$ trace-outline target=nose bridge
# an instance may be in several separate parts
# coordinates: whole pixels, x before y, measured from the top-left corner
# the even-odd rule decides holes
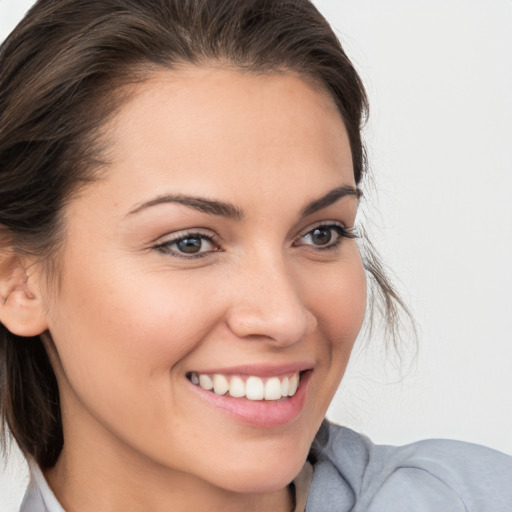
[[[316,320],[312,313],[308,310],[289,266],[286,262],[285,256],[278,251],[268,251],[260,250],[238,266],[235,281],[236,291],[233,304],[228,315],[228,323],[232,331],[239,337],[255,336],[269,338],[277,345],[286,345],[294,343],[316,327]]]

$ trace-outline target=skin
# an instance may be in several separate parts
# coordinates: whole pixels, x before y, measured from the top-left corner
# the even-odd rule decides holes
[[[343,122],[329,94],[294,74],[272,73],[261,75],[213,67],[186,67],[178,71],[160,71],[138,87],[106,129],[109,164],[102,178],[87,188],[66,206],[66,239],[61,258],[61,286],[58,293],[42,290],[47,345],[58,380],[61,396],[65,445],[56,466],[45,475],[66,511],[290,510],[289,482],[300,472],[312,441],[342,377],[365,313],[365,273],[355,239],[341,238],[334,228],[327,228],[332,240],[341,244],[324,247],[311,237],[311,230],[318,225],[353,227],[357,210],[357,197],[348,195],[303,217],[303,207],[342,186],[355,188],[349,143]],[[293,420],[275,428],[244,423],[202,399],[186,377],[187,372],[240,365],[280,365],[305,361],[313,368],[303,407]],[[141,207],[163,194],[195,196],[232,204],[244,218],[205,213],[187,205],[167,202]],[[200,257],[186,258],[171,241],[186,231],[214,237],[214,242],[200,241]]]

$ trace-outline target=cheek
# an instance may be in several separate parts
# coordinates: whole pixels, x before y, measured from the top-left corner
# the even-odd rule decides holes
[[[366,306],[366,278],[362,262],[358,252],[354,251],[352,257],[344,263],[342,269],[333,268],[332,272],[323,274],[322,279],[317,279],[311,288],[310,299],[310,306],[317,319],[319,328],[332,351],[341,351],[345,354],[349,353],[360,330],[364,319]]]
[[[207,289],[198,294],[197,281],[179,279],[176,273],[132,272],[127,280],[124,272],[103,271],[97,266],[95,272],[67,272],[50,329],[58,354],[54,367],[58,377],[62,400],[68,415],[74,419],[67,422],[75,428],[77,421],[90,426],[89,418],[93,417],[117,435],[135,445],[139,442],[134,433],[155,429],[160,432],[163,424],[170,430],[180,427],[180,417],[188,414],[182,408],[179,392],[179,380],[184,378],[179,364],[196,349],[220,317]]]
[[[310,432],[316,432],[339,386],[344,374],[356,339],[364,320],[366,304],[366,283],[365,272],[358,252],[355,247],[350,257],[333,266],[330,272],[318,273],[314,283],[309,282],[309,308],[317,319],[318,336],[315,342],[317,349],[317,369],[318,378],[311,383],[311,395],[315,397],[311,404],[312,411],[310,417],[313,424]]]
[[[111,386],[117,382],[124,389],[136,388],[143,379],[149,383],[169,378],[169,371],[193,350],[217,320],[218,314],[207,290],[199,294],[194,282],[186,282],[171,273],[139,272],[124,273],[121,269],[115,272],[111,269],[102,270],[99,266],[95,266],[95,272],[86,273],[68,269],[50,329],[59,354],[61,364],[68,379],[75,380],[74,385],[81,387],[85,381],[89,389],[101,383]]]

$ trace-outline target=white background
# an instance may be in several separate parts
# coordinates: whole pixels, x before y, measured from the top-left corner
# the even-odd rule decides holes
[[[512,454],[512,29],[512,0],[319,0],[315,3],[331,22],[363,77],[370,97],[371,113],[366,135],[377,192],[369,193],[367,210],[375,243],[398,279],[399,286],[419,325],[418,354],[410,344],[402,348],[403,363],[399,363],[392,350],[385,354],[383,337],[378,335],[355,352],[342,386],[330,410],[330,418],[369,435],[375,442],[400,444],[428,437],[446,437],[481,443]],[[0,463],[0,511],[14,512],[24,484],[24,467],[12,462],[4,470]],[[0,40],[3,40],[32,2],[25,0],[0,0]]]

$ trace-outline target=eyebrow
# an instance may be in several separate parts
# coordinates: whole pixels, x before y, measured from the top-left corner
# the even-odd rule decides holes
[[[175,203],[184,205],[199,211],[203,213],[221,216],[236,220],[242,220],[244,217],[244,212],[239,208],[231,204],[219,201],[194,196],[190,196],[179,194],[166,194],[157,197],[138,206],[129,212],[129,214],[135,214],[143,210],[157,205],[169,203]]]
[[[347,185],[339,187],[332,190],[322,197],[311,202],[303,208],[301,215],[301,219],[323,209],[333,204],[342,198],[348,196],[356,197],[359,200],[362,195],[362,191],[358,188]]]
[[[203,213],[220,216],[235,220],[242,220],[245,216],[244,211],[238,207],[229,203],[195,196],[191,196],[179,194],[164,194],[137,206],[129,212],[129,215],[135,214],[145,209],[162,204],[175,203],[190,207]],[[360,198],[362,195],[361,189],[348,185],[344,185],[333,189],[320,198],[309,203],[302,209],[300,217],[303,218],[310,215],[331,205],[343,197],[350,196]]]

